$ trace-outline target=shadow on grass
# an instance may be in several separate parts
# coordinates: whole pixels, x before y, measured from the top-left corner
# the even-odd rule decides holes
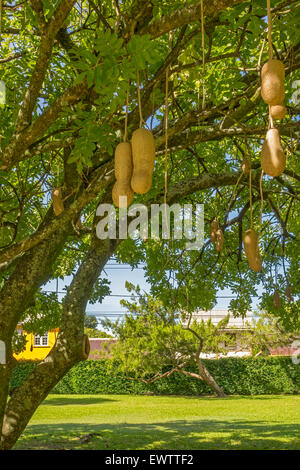
[[[74,395],[74,398],[72,395],[68,395],[66,398],[62,396],[63,397],[54,397],[52,398],[50,394],[43,403],[43,405],[50,406],[56,406],[79,405],[97,405],[106,402],[115,402],[120,401],[113,398],[108,398],[100,397],[96,394],[94,397],[90,396],[78,396]]]
[[[203,420],[189,421],[177,420],[179,421],[159,422],[152,424],[129,424],[125,423],[115,424],[101,424],[97,425],[72,423],[64,424],[29,425],[22,438],[16,445],[14,449],[106,449],[117,450],[125,449],[129,450],[140,449],[168,449],[172,450],[185,449],[193,450],[202,449],[300,449],[299,425],[293,424],[287,424],[269,423],[261,421],[235,420],[228,421],[220,420]],[[87,441],[83,443],[83,436],[87,437]]]

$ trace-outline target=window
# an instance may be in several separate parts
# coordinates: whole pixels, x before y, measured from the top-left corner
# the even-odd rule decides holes
[[[48,346],[48,332],[43,335],[34,335],[34,346],[37,347],[44,346]]]

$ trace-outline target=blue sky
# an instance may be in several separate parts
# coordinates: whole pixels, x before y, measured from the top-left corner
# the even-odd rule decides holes
[[[111,314],[111,319],[116,319],[120,316],[120,312],[126,312],[126,309],[120,305],[121,296],[125,296],[129,295],[125,286],[126,280],[134,284],[139,284],[141,288],[146,291],[150,291],[150,286],[146,281],[142,267],[131,270],[131,267],[127,265],[117,265],[111,260],[106,267],[103,276],[108,278],[110,282],[111,296],[107,296],[102,303],[89,304],[87,308],[87,313],[94,314]],[[229,306],[230,298],[218,298],[215,309],[225,309]],[[58,279],[58,292],[62,291],[65,286],[71,282],[71,275],[63,280]],[[44,288],[44,290],[56,291],[56,281],[50,281]],[[229,288],[218,292],[218,296],[231,296],[232,294]],[[254,299],[253,306],[255,306],[257,299]],[[59,294],[59,298],[60,300],[64,294]]]

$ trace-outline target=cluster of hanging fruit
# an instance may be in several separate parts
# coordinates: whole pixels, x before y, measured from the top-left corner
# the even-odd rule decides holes
[[[112,191],[112,198],[115,205],[120,208],[126,208],[133,202],[134,194],[146,194],[151,189],[155,158],[155,142],[151,131],[142,127],[143,122],[140,97],[139,76],[137,71],[137,79],[138,101],[140,117],[140,127],[133,132],[131,142],[127,142],[128,91],[127,96],[124,141],[116,146],[114,164],[116,182]],[[269,59],[262,68],[261,75],[261,96],[269,108],[269,126],[261,153],[261,162],[262,172],[272,177],[278,177],[286,168],[286,158],[280,142],[279,130],[274,125],[273,120],[282,119],[286,113],[286,109],[284,105],[285,91],[284,81],[285,77],[285,70],[283,62],[272,57],[271,27],[270,0],[268,0],[268,27]],[[262,270],[262,262],[259,251],[259,237],[253,227],[252,213],[251,178],[251,161],[244,155],[242,163],[242,174],[249,174],[251,223],[250,228],[244,234],[243,241],[245,253],[250,267],[253,271],[258,272]],[[216,216],[211,223],[210,232],[211,241],[215,243],[217,252],[221,252],[224,244],[224,235]],[[56,217],[64,211],[64,204],[60,188],[55,188],[52,193],[53,207]],[[274,305],[279,305],[280,299],[277,290],[274,295]],[[167,103],[168,89],[166,88],[166,118],[167,116]],[[166,127],[166,153],[167,151],[167,125]],[[168,75],[166,75],[166,87],[168,82]],[[289,290],[286,297],[291,297]]]
[[[286,164],[286,159],[280,141],[278,129],[274,128],[273,119],[282,119],[286,113],[286,109],[284,105],[285,91],[284,83],[285,73],[284,64],[279,60],[269,59],[262,68],[261,77],[261,94],[263,99],[269,106],[269,128],[262,148],[261,157],[261,166],[263,172],[272,177],[278,176],[285,170]],[[254,272],[260,272],[262,268],[262,260],[259,251],[259,237],[252,225],[251,171],[251,161],[244,155],[242,163],[242,174],[249,174],[250,192],[251,228],[244,233],[243,241],[245,253],[250,267]],[[224,244],[224,236],[222,231],[219,226],[218,218],[216,216],[211,223],[210,230],[210,240],[215,243],[217,252],[221,252]],[[273,296],[273,301],[274,307],[278,309],[280,306],[280,295],[276,289]],[[293,299],[289,283],[284,294],[290,302]]]
[[[261,163],[262,171],[268,175],[274,177],[278,176],[285,170],[286,164],[286,159],[280,141],[279,131],[273,126],[273,119],[282,119],[286,113],[286,109],[284,105],[285,91],[284,83],[285,71],[283,63],[279,60],[269,59],[264,65],[262,69],[261,76],[262,81],[261,86],[261,94],[263,99],[269,106],[269,128],[262,148],[261,157]],[[259,252],[259,239],[258,235],[252,226],[251,220],[251,228],[246,231],[243,238],[244,250],[250,267],[253,271],[258,272],[262,270],[262,261]],[[211,224],[210,233],[211,242],[215,242],[217,251],[222,251],[224,240],[224,236],[222,231],[219,226],[218,218],[214,218]],[[251,161],[244,155],[242,163],[242,170],[243,174],[249,174],[250,182],[250,194],[251,192]]]
[[[270,123],[262,149],[261,156],[261,165],[263,172],[272,177],[278,176],[285,170],[286,164],[286,158],[280,142],[280,137],[278,129],[273,126],[273,119],[282,119],[286,113],[286,109],[283,103],[285,96],[285,89],[284,85],[285,71],[284,64],[279,60],[273,59],[269,59],[263,66],[261,74],[261,95],[265,103],[269,105],[269,115]]]
[[[274,125],[273,120],[282,119],[286,113],[286,109],[284,105],[285,93],[285,86],[284,82],[285,76],[285,71],[284,64],[279,60],[273,58],[271,33],[272,29],[271,12],[270,0],[267,0],[268,20],[268,44],[269,58],[262,68],[261,73],[261,95],[263,100],[269,107],[269,127],[262,147],[261,156],[261,164],[262,172],[272,177],[276,177],[282,174],[286,166],[286,158],[280,142],[280,137],[278,129]],[[262,271],[262,261],[259,252],[259,238],[252,225],[252,212],[251,214],[251,228],[246,231],[243,239],[246,256],[250,267],[256,272]],[[252,202],[251,197],[251,166],[247,162],[243,162],[242,167],[244,173],[249,173],[250,187],[250,207]],[[274,305],[277,307],[280,303],[279,293],[275,292],[274,297]],[[261,189],[261,198],[263,203],[262,187]],[[262,219],[262,208],[261,210],[261,221]],[[291,297],[288,291],[288,297]]]
[[[280,141],[279,130],[273,126],[273,119],[282,119],[286,113],[286,109],[284,105],[285,91],[284,82],[285,72],[284,65],[280,60],[276,60],[271,58],[264,64],[261,74],[261,95],[263,99],[269,106],[269,126],[261,153],[261,166],[263,172],[272,177],[278,176],[285,170],[286,164],[286,159]],[[250,268],[256,272],[262,271],[262,261],[259,252],[258,235],[252,227],[245,232],[243,240],[245,252]],[[244,173],[251,171],[246,163],[243,162],[242,168]]]
[[[148,192],[152,185],[152,176],[154,168],[155,156],[155,142],[151,131],[144,128],[139,128],[133,132],[131,142],[122,142],[116,147],[115,154],[115,174],[116,180],[112,192],[112,198],[115,205],[120,208],[127,208],[132,202],[135,193],[140,194],[144,194]],[[125,195],[128,199],[122,199]]]

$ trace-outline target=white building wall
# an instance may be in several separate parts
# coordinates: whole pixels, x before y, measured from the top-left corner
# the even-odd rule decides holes
[[[215,309],[207,311],[200,311],[202,310],[195,311],[192,315],[192,321],[195,320],[200,322],[202,320],[207,321],[210,319],[215,326],[218,323],[228,315],[228,310],[224,309]],[[234,317],[230,314],[229,320],[227,328],[235,327],[233,328],[245,328],[253,323],[253,317],[251,312],[249,310],[244,318],[240,317]]]
[[[216,325],[229,314],[228,310],[224,309],[214,309],[209,311],[203,311],[199,310],[194,312],[192,316],[192,321],[205,321],[211,320],[214,325]],[[234,317],[230,313],[229,321],[226,328],[231,328],[240,329],[249,328],[253,323],[253,317],[252,313],[248,310],[244,318],[240,317]],[[205,358],[228,357],[238,357],[251,356],[250,351],[233,350],[229,350],[226,354],[218,354],[218,355],[211,353],[209,354],[205,353],[201,353],[199,358],[205,359]],[[184,321],[183,324],[187,324],[187,321]]]
[[[0,340],[0,363],[1,365],[5,365],[6,363],[6,346],[4,342],[5,341]]]

